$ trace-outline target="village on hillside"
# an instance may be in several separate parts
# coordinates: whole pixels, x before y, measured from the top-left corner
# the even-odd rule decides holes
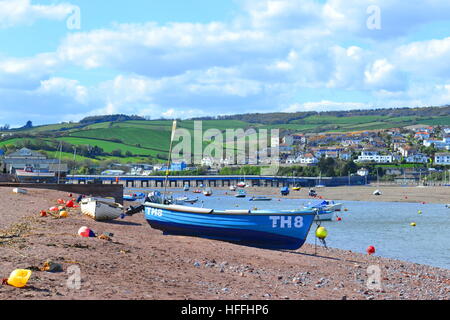
[[[416,125],[403,128],[350,132],[304,133],[283,131],[278,141],[272,141],[270,146],[253,154],[246,154],[245,163],[237,165],[234,159],[215,159],[204,155],[201,164],[191,165],[187,162],[174,162],[168,167],[161,163],[147,163],[111,164],[107,167],[90,168],[90,173],[106,175],[160,175],[167,172],[189,175],[196,174],[246,174],[238,168],[257,168],[275,162],[280,166],[279,175],[314,176],[339,176],[354,175],[375,177],[381,176],[382,180],[403,183],[420,182],[438,180],[446,182],[450,177],[445,168],[450,165],[450,127]],[[57,159],[48,159],[44,154],[25,148],[7,154],[0,149],[0,168],[3,173],[13,175],[26,170],[35,172],[48,173],[47,180],[57,180],[69,174],[78,174],[76,163],[66,164]],[[344,169],[333,171],[326,168],[338,164],[344,164]],[[306,169],[292,174],[291,168],[300,168]],[[45,180],[45,175],[41,174],[38,179]],[[261,153],[268,154],[268,158],[261,157]],[[269,155],[278,155],[275,159]]]

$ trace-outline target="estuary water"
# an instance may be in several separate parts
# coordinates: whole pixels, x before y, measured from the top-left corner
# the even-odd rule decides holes
[[[328,229],[328,236],[326,240],[328,246],[360,253],[366,253],[366,248],[371,245],[377,249],[375,255],[379,256],[450,269],[450,210],[442,204],[431,204],[380,202],[336,201],[342,204],[348,211],[337,212],[337,216],[341,217],[342,221],[325,221],[320,224]],[[259,202],[248,201],[252,195],[248,194],[246,198],[234,198],[235,192],[215,190],[212,197],[206,197],[200,194],[171,189],[174,197],[188,196],[190,198],[199,198],[199,202],[194,205],[217,209],[276,209],[289,210],[301,208],[306,204],[319,202],[319,200],[303,199],[290,199],[272,196],[272,201],[263,201]],[[309,234],[307,242],[313,245],[315,241],[314,224]],[[140,189],[127,189],[126,192],[131,191],[149,192],[154,190]],[[415,227],[410,226],[412,222],[416,223]]]

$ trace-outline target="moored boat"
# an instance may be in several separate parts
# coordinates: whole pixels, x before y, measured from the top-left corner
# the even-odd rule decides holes
[[[281,188],[280,192],[282,196],[286,196],[289,195],[290,192],[288,187],[285,187]]]
[[[83,198],[80,203],[81,212],[86,215],[98,221],[111,220],[119,218],[124,212],[123,206],[119,203],[115,203],[115,199],[101,198]]]
[[[212,196],[213,192],[212,193],[212,189],[208,188],[204,190],[203,193],[204,196]]]
[[[334,219],[335,212],[341,211],[342,207],[342,203],[336,203],[332,201],[325,200],[320,203],[313,205],[303,207],[306,209],[317,209],[318,213],[315,219],[319,221],[323,221],[332,220]]]
[[[243,190],[239,190],[237,194],[235,194],[235,197],[238,198],[245,198],[246,196],[246,192]]]
[[[273,199],[268,197],[262,196],[254,196],[250,198],[249,201],[270,201]]]
[[[296,250],[304,244],[316,214],[316,210],[294,210],[290,211],[264,210],[220,210],[174,205],[166,205],[157,203],[145,202],[145,218],[152,228],[160,230],[166,235],[174,235],[193,236],[230,242],[248,246],[270,249],[279,249]]]

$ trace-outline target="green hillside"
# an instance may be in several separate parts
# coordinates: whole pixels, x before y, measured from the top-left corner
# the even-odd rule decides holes
[[[0,147],[7,151],[24,146],[36,150],[44,151],[53,156],[62,141],[64,158],[70,159],[76,147],[78,160],[90,159],[95,161],[112,160],[123,163],[130,162],[164,162],[167,158],[172,125],[172,120],[150,120],[138,119],[119,121],[108,121],[115,120],[114,116],[97,116],[75,123],[68,123],[52,124],[23,129],[15,129],[1,132]],[[383,109],[376,114],[378,110],[316,113],[316,112],[290,114],[284,113],[227,116],[219,119],[208,118],[202,120],[202,126],[203,132],[209,129],[219,129],[224,135],[226,129],[238,129],[259,128],[288,130],[292,132],[312,133],[325,132],[341,132],[384,129],[409,126],[417,124],[432,125],[450,125],[450,107],[436,108],[406,109]],[[178,127],[186,129],[194,136],[194,120],[184,120],[178,122]],[[122,114],[120,119],[127,118]]]

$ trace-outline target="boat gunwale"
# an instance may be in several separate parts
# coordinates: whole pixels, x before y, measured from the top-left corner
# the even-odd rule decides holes
[[[290,210],[273,211],[269,212],[269,210],[258,210],[254,211],[250,210],[247,212],[242,212],[247,210],[235,210],[241,212],[233,212],[233,210],[225,211],[227,210],[219,210],[192,207],[176,205],[176,206],[158,204],[149,202],[145,202],[143,205],[147,207],[155,208],[169,211],[182,212],[191,214],[210,215],[227,215],[234,216],[238,215],[249,216],[269,216],[273,215],[292,216],[302,216],[317,215],[317,212],[313,210],[308,211],[302,210]],[[196,212],[191,210],[194,209],[201,209],[205,212]]]

